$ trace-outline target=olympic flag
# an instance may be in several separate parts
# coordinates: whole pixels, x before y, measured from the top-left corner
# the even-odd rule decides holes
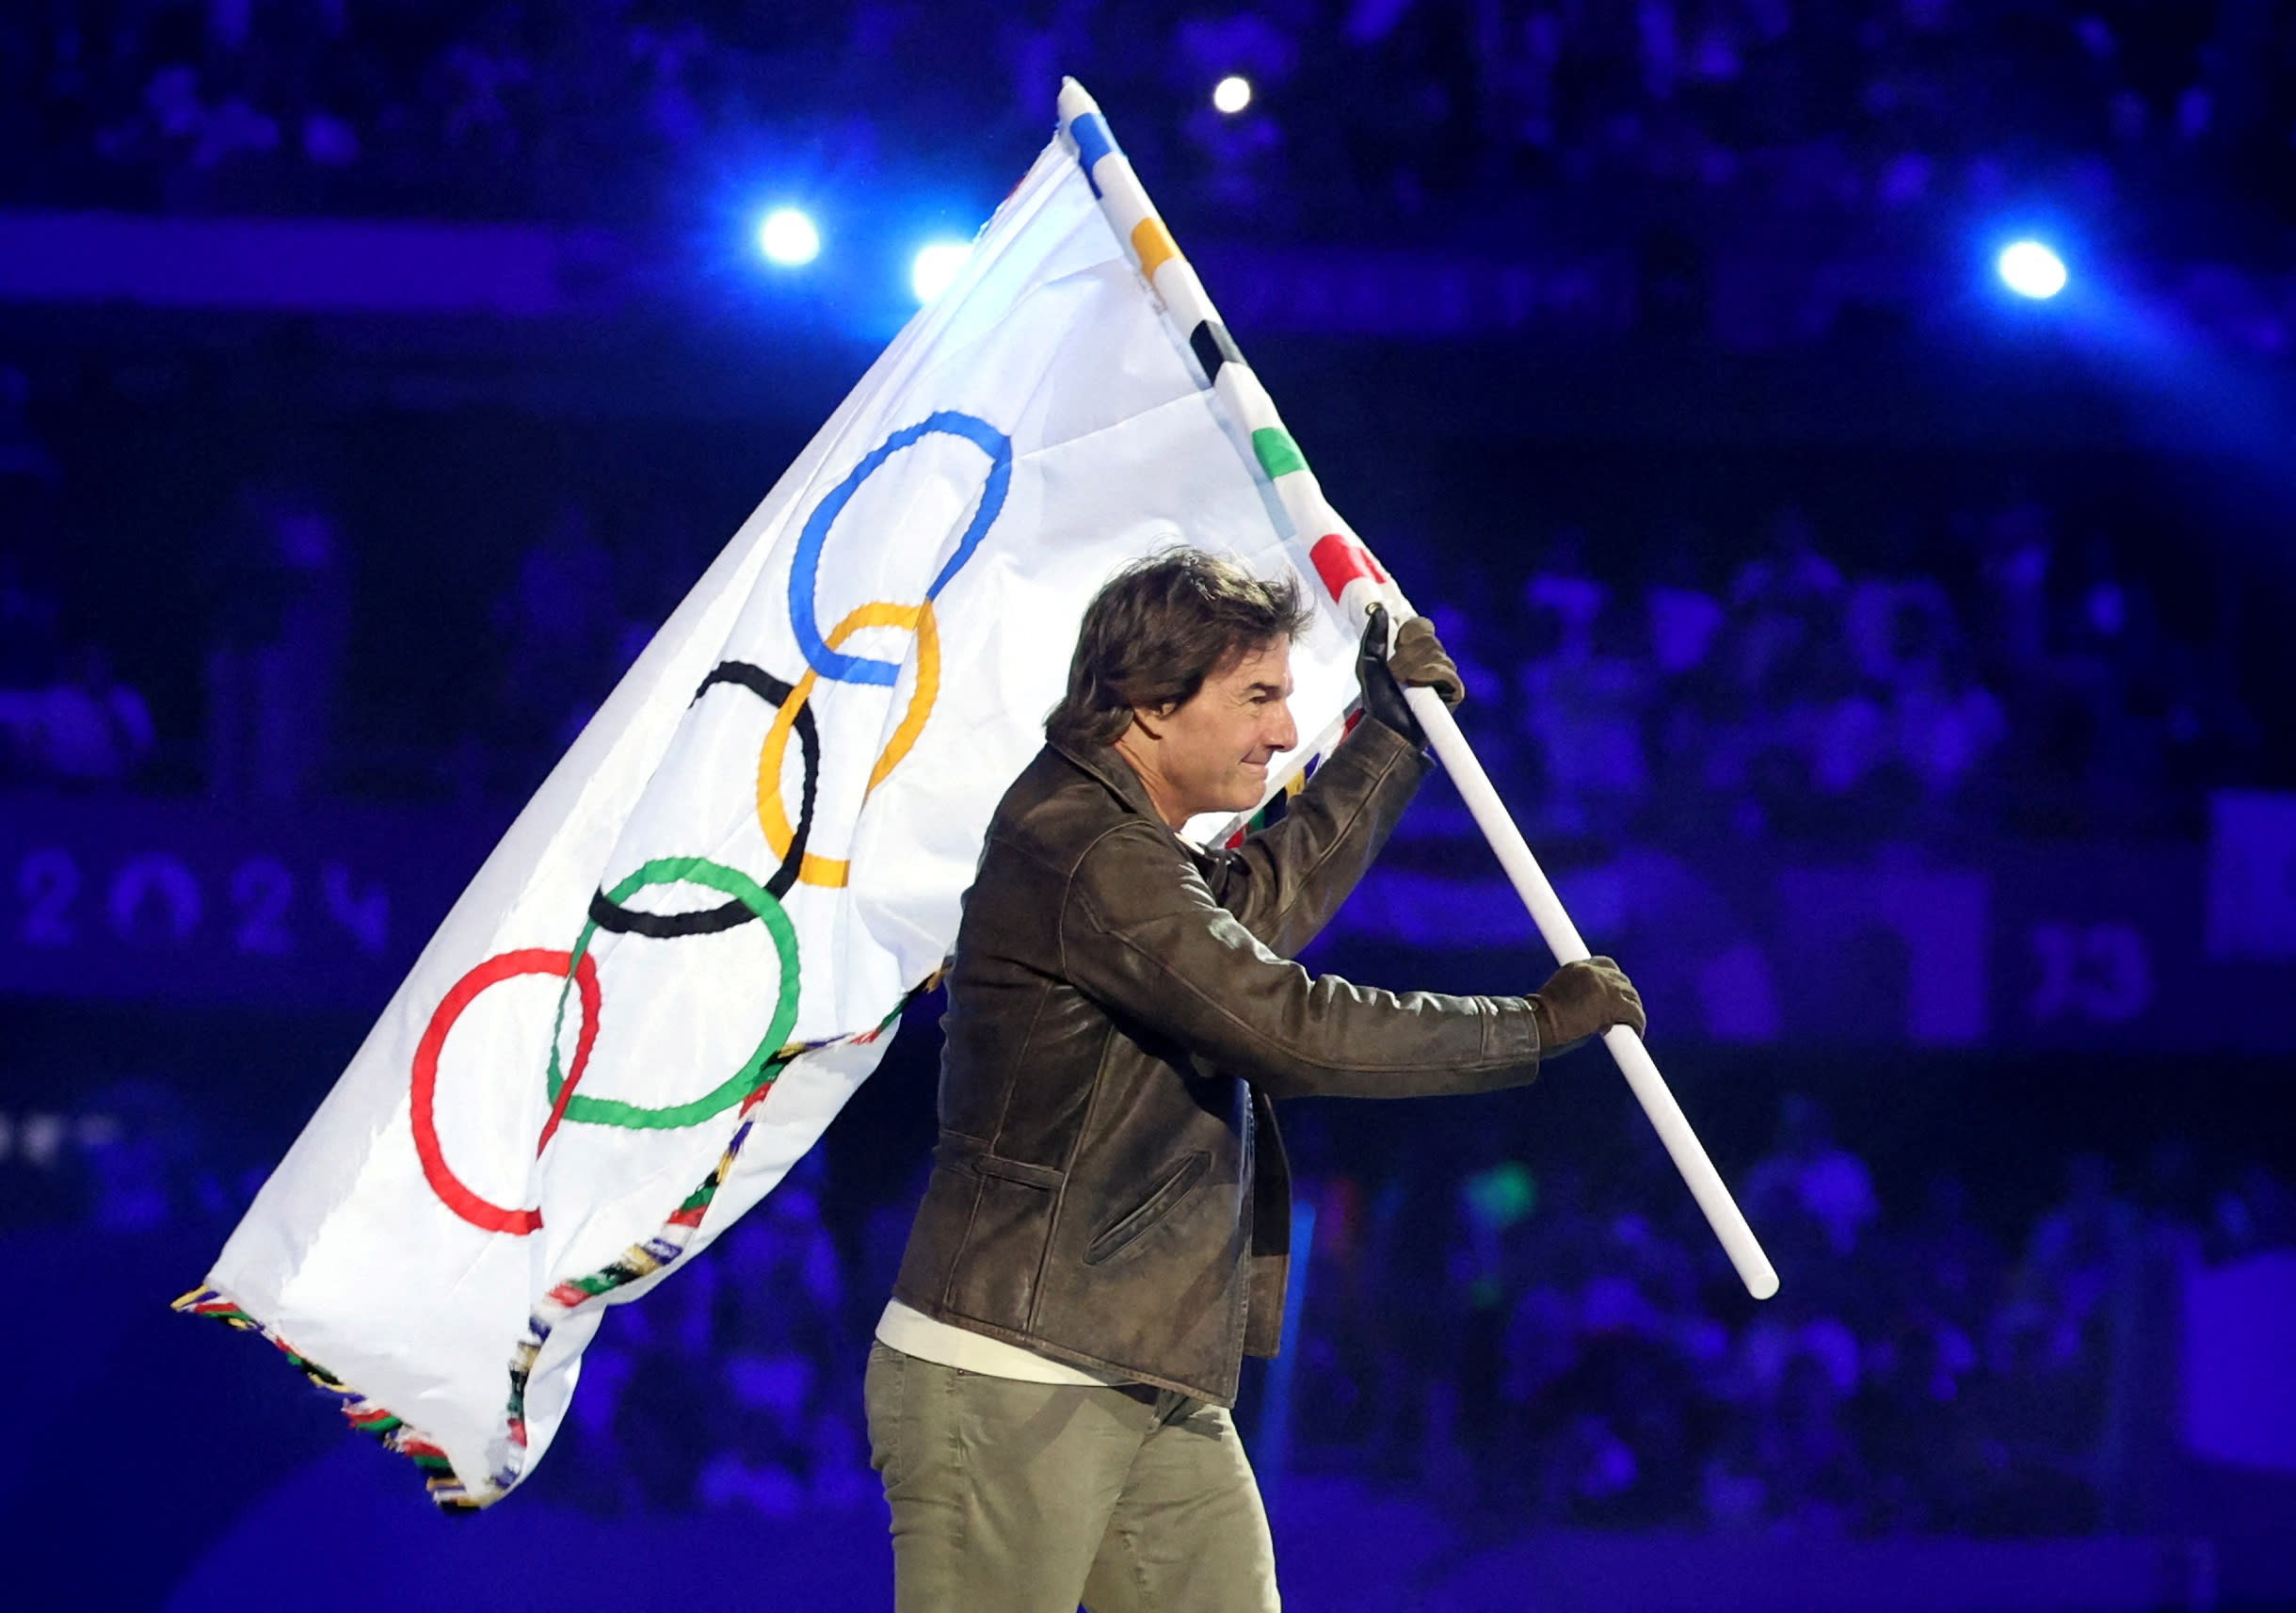
[[[897,337],[677,609],[490,856],[219,1256],[205,1286],[177,1305],[265,1335],[340,1400],[349,1420],[421,1463],[441,1507],[483,1508],[513,1489],[553,1439],[605,1305],[634,1298],[694,1254],[781,1179],[875,1066],[905,1000],[932,981],[948,953],[992,807],[1041,742],[1085,602],[1123,561],[1181,540],[1228,554],[1261,574],[1299,573],[1325,607],[1293,655],[1304,747],[1271,772],[1279,788],[1337,737],[1351,700],[1360,600],[1339,601],[1349,583],[1385,576],[1344,527],[1303,528],[1288,511],[1306,465],[1207,303],[1182,320],[1159,291],[1187,267],[1151,211],[1122,239],[1102,205],[1101,180],[1134,181],[1098,113],[1071,84],[1060,132],[985,229],[957,279]]]

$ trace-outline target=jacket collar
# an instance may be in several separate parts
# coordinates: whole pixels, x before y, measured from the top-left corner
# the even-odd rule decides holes
[[[1099,782],[1127,806],[1170,834],[1179,837],[1163,819],[1139,775],[1113,746],[1084,743],[1073,744],[1048,740],[1048,747]]]

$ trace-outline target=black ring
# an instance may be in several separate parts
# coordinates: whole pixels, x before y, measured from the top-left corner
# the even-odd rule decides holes
[[[753,911],[739,899],[691,912],[666,914],[646,912],[613,902],[600,889],[591,898],[587,914],[600,929],[616,934],[630,933],[652,939],[668,939],[714,933],[736,927],[756,919]],[[788,851],[763,888],[779,901],[793,887],[803,863],[814,815],[820,761],[818,728],[810,703],[799,708],[795,722],[803,766],[800,811]],[[692,704],[717,685],[734,685],[748,690],[777,710],[791,699],[794,686],[753,664],[730,659],[714,668],[697,688]]]

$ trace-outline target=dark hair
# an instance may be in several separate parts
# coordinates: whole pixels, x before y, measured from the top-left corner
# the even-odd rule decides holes
[[[1069,745],[1113,743],[1131,723],[1134,707],[1156,709],[1185,703],[1217,670],[1258,647],[1296,638],[1311,620],[1310,607],[1295,579],[1262,580],[1231,562],[1182,546],[1129,563],[1103,586],[1084,612],[1064,697],[1046,718],[1048,737]]]

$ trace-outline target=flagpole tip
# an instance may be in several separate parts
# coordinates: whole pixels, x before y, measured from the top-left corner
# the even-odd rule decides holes
[[[1098,105],[1077,79],[1064,74],[1057,96],[1057,111],[1060,123],[1065,129],[1078,118],[1099,112]]]

